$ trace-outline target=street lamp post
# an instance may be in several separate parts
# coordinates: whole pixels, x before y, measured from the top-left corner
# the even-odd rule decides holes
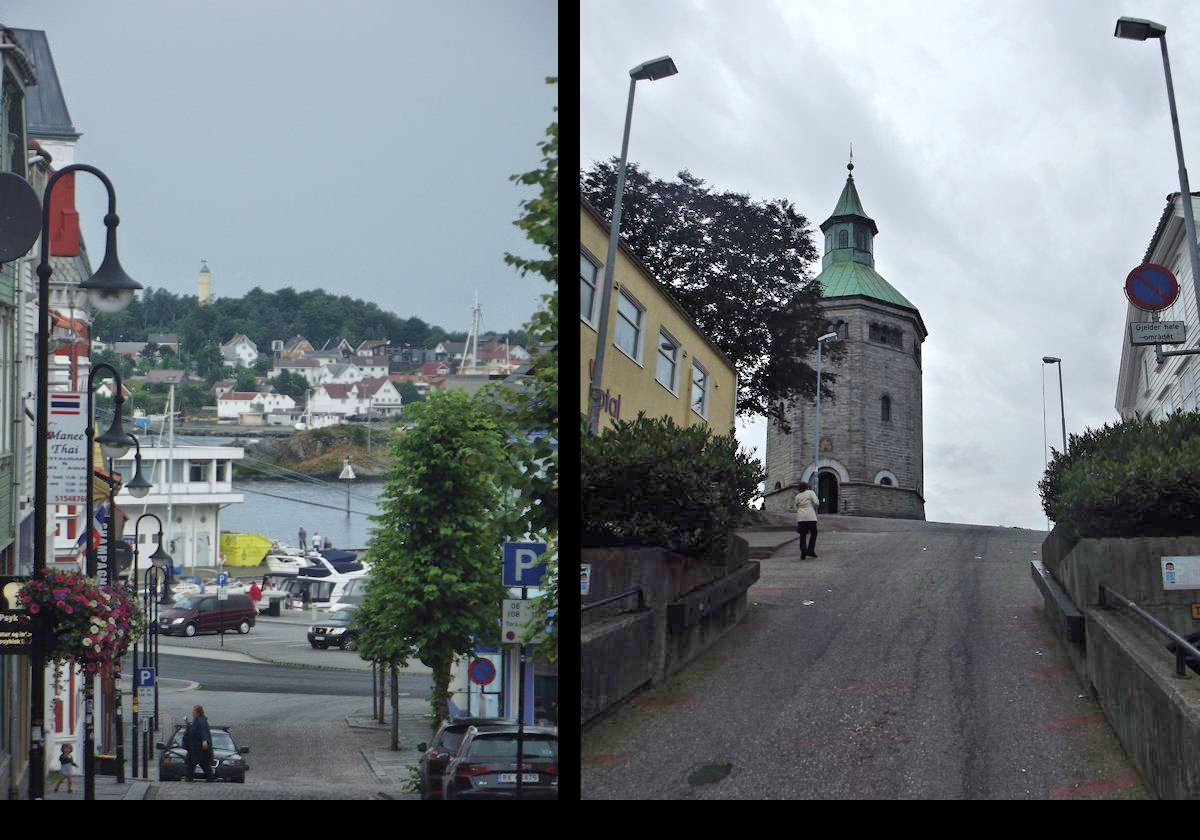
[[[673,75],[678,72],[673,60],[667,55],[639,65],[630,70],[630,82],[620,161],[618,173],[608,252],[604,273],[597,341],[591,383],[589,414],[589,430],[592,435],[599,435],[603,368],[605,355],[614,267],[619,240],[620,223],[635,86],[638,80],[655,80]]]
[[[813,447],[814,451],[814,459],[813,480],[819,496],[819,468],[821,425],[821,390],[823,343],[828,340],[837,340],[837,332],[831,332],[819,337],[817,341],[817,380],[816,403],[816,433]]]
[[[122,457],[135,442],[133,437],[121,428],[121,413],[124,401],[122,380],[118,371],[108,363],[100,363],[90,369],[87,380],[88,396],[87,400],[86,459],[87,475],[85,513],[89,534],[86,544],[86,574],[103,586],[110,585],[113,557],[111,534],[114,515],[111,505],[106,518],[106,529],[110,537],[105,566],[101,577],[95,545],[90,533],[94,519],[93,477],[94,473],[94,442],[99,444],[102,455],[111,459]],[[94,681],[85,674],[84,687],[85,718],[84,723],[84,800],[94,799],[95,772],[94,739]],[[94,381],[96,374],[104,369],[112,374],[114,383],[114,417],[111,427],[99,436],[95,436],[94,419]]]
[[[1065,456],[1067,450],[1067,437],[1065,429],[1065,405],[1063,399],[1063,391],[1061,365],[1061,358],[1045,356],[1042,360],[1044,364],[1056,364],[1058,367],[1058,374],[1060,386],[1060,409],[1062,422],[1063,452]]]
[[[114,312],[126,307],[140,285],[126,274],[120,265],[117,252],[115,230],[120,221],[116,213],[115,192],[110,180],[97,168],[83,164],[72,164],[61,169],[51,176],[43,192],[40,261],[36,271],[39,284],[37,353],[38,365],[35,449],[34,546],[34,575],[46,568],[48,531],[47,514],[48,503],[47,442],[49,409],[49,357],[50,279],[53,273],[50,263],[50,196],[54,187],[63,176],[76,171],[89,172],[101,180],[108,193],[108,211],[103,219],[107,230],[105,255],[99,269],[79,286],[87,291],[92,305],[101,311]],[[45,658],[40,650],[36,650],[31,660],[31,730],[28,791],[30,799],[43,799],[45,791]],[[85,710],[85,723],[90,726],[92,711],[90,695]],[[91,469],[89,464],[87,480],[89,495],[91,486]],[[85,756],[85,764],[91,760],[90,754]],[[90,513],[86,528],[91,528]]]
[[[1183,211],[1197,308],[1200,312],[1200,253],[1198,249],[1191,195],[1183,153],[1177,112],[1170,69],[1166,37],[1166,26],[1149,20],[1123,17],[1117,21],[1114,37],[1143,41],[1149,38],[1159,38],[1164,68],[1170,112],[1177,158],[1181,200]]]
[[[154,518],[158,524],[159,534],[159,546],[151,557],[151,566],[147,568],[146,582],[149,583],[151,570],[155,568],[153,564],[160,554],[166,555],[162,548],[163,534],[162,522],[156,514],[144,513],[135,522],[135,535],[132,562],[132,575],[134,592],[138,592],[137,587],[138,560],[140,541],[140,522],[147,517]],[[133,775],[137,776],[138,739],[141,735],[139,727],[139,701],[135,684],[132,705],[132,717],[131,726],[133,735],[132,746],[132,764],[134,771]],[[149,604],[153,599],[143,594],[145,625],[144,632],[146,639],[141,665],[145,666],[149,654],[150,640]],[[143,777],[148,772],[145,768],[148,760],[149,746],[143,737],[144,758]],[[139,663],[137,642],[135,638],[133,650],[133,663],[135,672]],[[131,485],[129,488],[135,497],[144,497],[150,488],[141,488],[135,493]],[[138,459],[138,473],[140,476],[140,445]],[[155,683],[157,688],[157,668]]]

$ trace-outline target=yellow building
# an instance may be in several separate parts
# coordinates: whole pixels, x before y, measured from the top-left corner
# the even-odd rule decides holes
[[[671,416],[680,427],[706,422],[717,435],[733,432],[737,389],[736,372],[732,362],[712,344],[686,312],[622,242],[614,269],[602,383],[604,397],[600,416],[602,429],[616,420],[633,420],[642,411],[652,417]],[[581,198],[581,416],[588,418],[590,384],[599,327],[605,257],[608,251],[609,225],[594,207]]]

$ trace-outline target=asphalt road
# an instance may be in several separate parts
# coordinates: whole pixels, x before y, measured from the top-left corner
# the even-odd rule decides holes
[[[196,687],[207,692],[246,692],[266,694],[318,695],[371,698],[371,674],[265,664],[234,662],[203,658],[167,655],[164,651],[159,658],[159,678],[199,683]],[[427,697],[431,684],[430,677],[400,674],[398,678],[401,693],[407,692],[416,697]],[[131,670],[127,659],[122,665],[127,688]]]
[[[582,735],[582,787],[585,798],[921,798],[966,799],[1141,798],[1147,794],[1094,700],[1084,694],[1041,611],[1041,597],[1030,577],[1029,561],[1036,558],[1045,533],[1025,530],[836,517],[823,520],[815,559],[800,561],[794,541],[762,564],[762,578],[750,591],[751,608],[742,622],[686,670],[621,706]]]

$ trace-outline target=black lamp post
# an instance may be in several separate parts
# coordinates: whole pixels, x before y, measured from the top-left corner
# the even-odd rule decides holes
[[[121,458],[135,442],[133,436],[125,432],[121,425],[121,413],[124,400],[122,380],[118,371],[106,362],[93,367],[89,372],[87,382],[88,391],[86,440],[87,456],[86,519],[89,535],[87,542],[87,575],[98,580],[99,585],[108,585],[111,581],[112,563],[114,559],[111,538],[114,514],[111,504],[107,520],[107,531],[110,537],[103,577],[99,576],[98,559],[90,533],[94,517],[93,481],[94,465],[94,441],[99,444],[102,454],[111,459]],[[94,730],[94,682],[85,675],[84,686],[85,718],[84,723],[84,800],[94,799],[95,779]],[[94,381],[96,374],[104,369],[112,374],[115,389],[113,422],[109,429],[96,437],[93,417],[94,405]]]
[[[135,537],[132,561],[131,578],[133,582],[133,591],[137,592],[138,557],[140,542],[140,522],[145,518],[150,517],[155,519],[159,528],[159,546],[151,560],[162,551],[162,522],[156,514],[144,513],[135,521]],[[131,727],[133,736],[132,741],[132,761],[133,775],[137,776],[138,754],[138,740],[141,735],[139,728],[139,698],[135,692],[132,702],[132,712]],[[148,603],[151,599],[143,595],[143,601],[146,607],[144,614],[147,621],[144,633],[148,634],[150,629]],[[137,638],[135,638],[133,648],[133,663],[135,668],[139,663]],[[146,495],[151,485],[145,481],[145,487],[139,486],[139,491],[133,494],[140,498]],[[145,667],[150,645],[148,636],[145,644],[146,650],[142,658],[141,665]],[[137,458],[137,475],[141,476],[141,460],[139,443]],[[150,568],[147,569],[146,581],[150,579]],[[144,747],[148,754],[148,744]],[[126,489],[131,489],[132,482]]]
[[[46,568],[48,487],[47,463],[48,451],[49,354],[50,280],[53,270],[50,264],[50,198],[53,188],[63,176],[76,171],[90,172],[102,181],[108,193],[108,211],[103,219],[107,229],[105,256],[98,271],[79,286],[87,290],[92,304],[101,311],[118,311],[132,301],[134,292],[142,287],[124,272],[118,261],[115,233],[120,218],[116,215],[115,192],[110,180],[99,169],[85,164],[72,164],[58,171],[49,179],[43,195],[40,258],[37,273],[39,284],[38,340],[37,349],[38,367],[35,451],[34,548],[34,575]],[[45,790],[45,658],[39,648],[31,658],[31,733],[28,788],[30,799],[43,799]],[[90,727],[92,711],[90,695],[85,710],[85,720]],[[90,496],[92,476],[89,462],[87,481]],[[91,762],[90,748],[84,762]],[[90,535],[90,511],[87,526]]]

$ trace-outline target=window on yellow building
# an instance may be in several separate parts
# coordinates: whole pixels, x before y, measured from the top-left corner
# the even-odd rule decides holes
[[[619,295],[618,308],[614,344],[634,360],[640,362],[640,353],[642,326],[644,312],[637,302],[622,289]]]
[[[698,363],[693,363],[692,391],[691,398],[693,411],[707,420],[707,405],[708,373]]]
[[[676,383],[676,372],[679,349],[678,343],[664,330],[660,330],[656,375],[657,380],[673,394],[677,394]]]
[[[580,317],[590,324],[594,321],[597,294],[598,288],[599,266],[585,254],[581,252],[580,273]]]

